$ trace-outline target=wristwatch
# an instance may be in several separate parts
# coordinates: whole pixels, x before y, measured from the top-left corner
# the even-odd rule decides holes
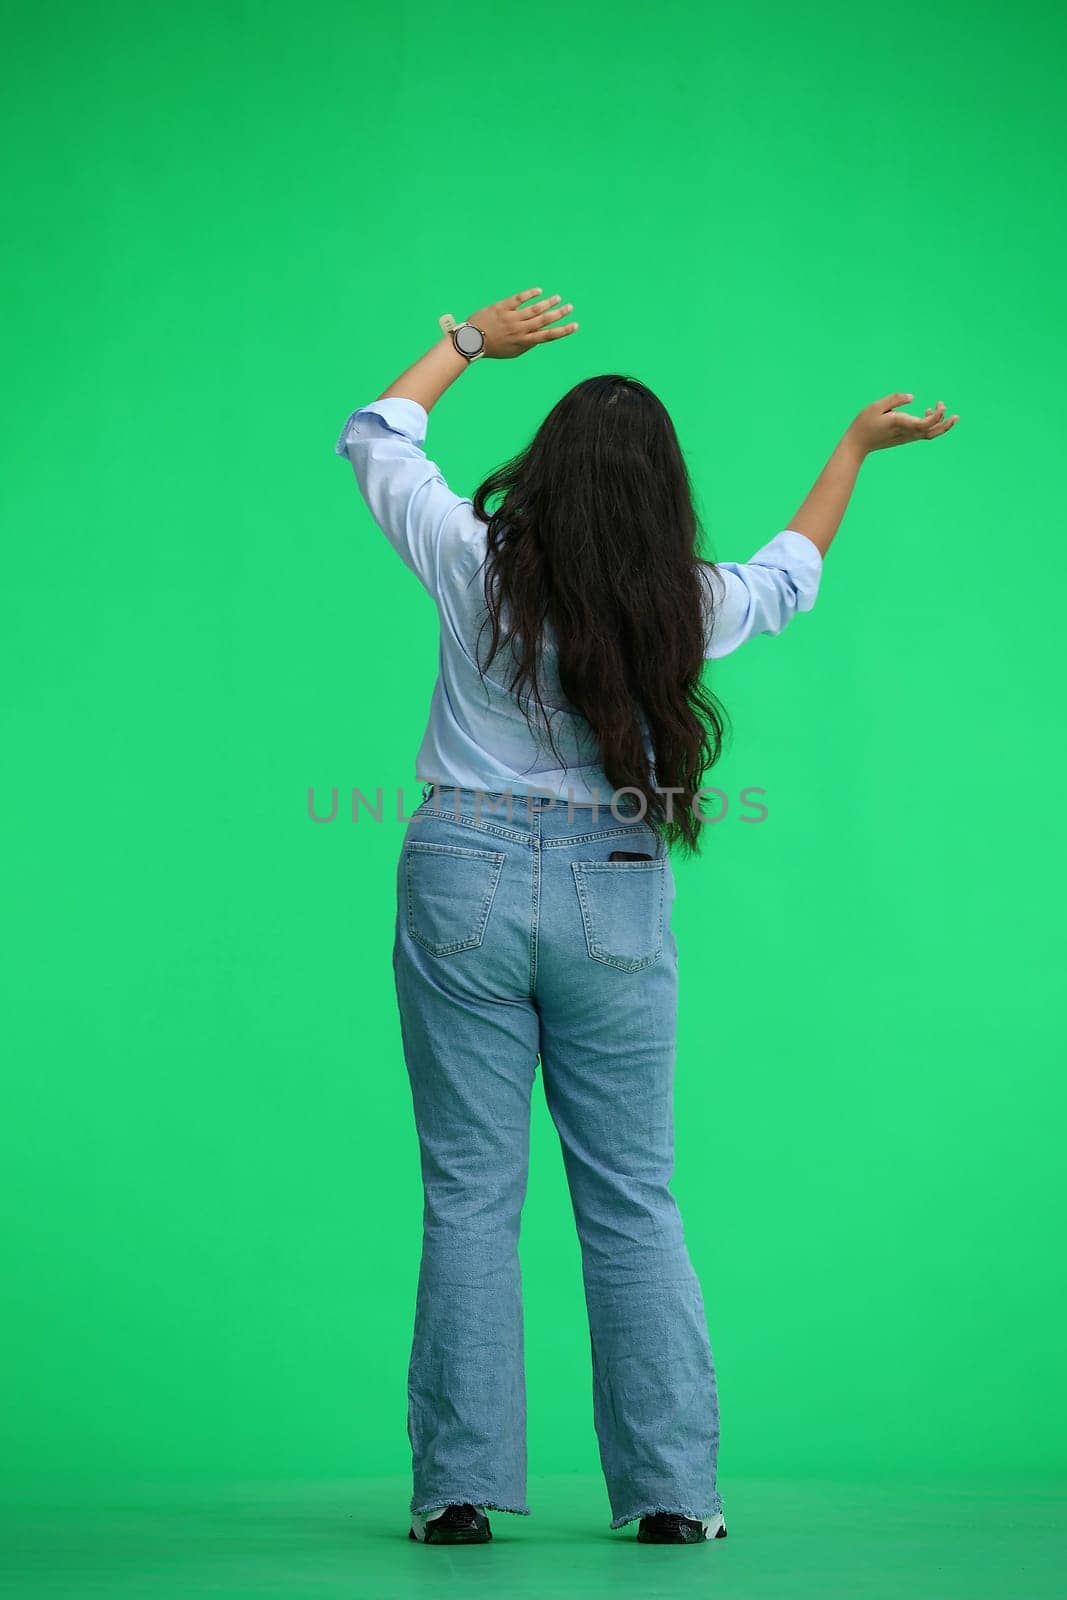
[[[446,313],[438,319],[443,332],[450,334],[455,349],[470,363],[485,355],[485,336],[482,330],[472,323],[467,321],[457,324],[452,316]]]

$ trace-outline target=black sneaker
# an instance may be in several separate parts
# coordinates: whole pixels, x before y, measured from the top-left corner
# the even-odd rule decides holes
[[[483,1511],[471,1504],[448,1505],[437,1512],[412,1514],[408,1538],[431,1544],[468,1544],[488,1542],[492,1537],[490,1525]]]
[[[727,1536],[727,1529],[722,1513],[717,1513],[708,1518],[695,1519],[676,1513],[658,1512],[641,1518],[637,1536],[638,1542],[661,1543],[683,1543],[698,1542]]]

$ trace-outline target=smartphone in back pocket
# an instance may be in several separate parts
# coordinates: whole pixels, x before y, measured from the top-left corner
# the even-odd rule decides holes
[[[654,858],[648,853],[633,852],[622,850],[615,850],[610,853],[608,860],[612,862],[619,861],[649,861]]]

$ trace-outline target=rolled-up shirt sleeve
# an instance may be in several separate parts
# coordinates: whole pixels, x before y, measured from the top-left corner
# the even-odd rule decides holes
[[[409,398],[387,397],[355,410],[346,420],[334,448],[337,455],[347,456],[369,511],[403,561],[435,597],[439,594],[439,555],[442,530],[447,518],[458,508],[472,502],[450,490],[436,464],[423,451],[428,419],[424,406]]]
[[[704,567],[705,607],[705,659],[715,659],[728,655],[757,634],[779,634],[797,612],[810,610],[815,602],[821,577],[823,558],[817,546],[804,535],[794,530],[782,530],[745,563],[723,562]]]

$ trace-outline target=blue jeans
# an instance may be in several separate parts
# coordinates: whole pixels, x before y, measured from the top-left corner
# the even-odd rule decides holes
[[[592,1350],[593,1414],[614,1529],[656,1509],[704,1518],[724,1509],[716,1485],[719,1422],[716,1380],[701,1290],[689,1258],[678,1208],[668,1186],[673,1167],[672,1091],[676,1032],[677,956],[670,920],[675,881],[662,841],[625,795],[598,810],[519,795],[508,797],[446,788],[431,791],[408,821],[398,864],[394,968],[403,1043],[420,1146],[425,1226],[408,1384],[408,1424],[413,1460],[412,1513],[455,1502],[526,1514],[526,1404],[518,1237],[527,1180],[531,1092],[539,1058],[547,1104],[558,1131],[580,1243]],[[651,860],[609,862],[616,849],[650,854]]]

